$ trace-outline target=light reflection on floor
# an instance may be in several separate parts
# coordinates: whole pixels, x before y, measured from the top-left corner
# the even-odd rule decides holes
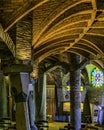
[[[65,128],[63,127],[69,123],[65,122],[51,122],[53,123],[49,123],[49,130],[59,130],[59,128]]]

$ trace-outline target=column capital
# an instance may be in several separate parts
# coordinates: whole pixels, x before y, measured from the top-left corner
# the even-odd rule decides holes
[[[16,103],[21,102],[26,102],[27,101],[27,97],[28,97],[26,93],[22,92],[24,91],[18,92],[18,90],[14,87],[12,87],[12,93],[14,96],[15,101]]]

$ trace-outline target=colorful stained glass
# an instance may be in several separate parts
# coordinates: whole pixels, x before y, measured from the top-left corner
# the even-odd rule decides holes
[[[70,83],[69,81],[67,87],[66,85],[66,90],[67,94],[70,94]],[[80,86],[80,90],[81,92],[85,90],[84,89],[83,86]]]
[[[66,86],[66,88],[67,94],[70,94],[70,86]]]
[[[94,68],[94,69],[91,74],[91,80],[92,86],[97,87],[98,87],[102,86],[104,81],[103,80],[103,72],[98,69],[99,68]]]

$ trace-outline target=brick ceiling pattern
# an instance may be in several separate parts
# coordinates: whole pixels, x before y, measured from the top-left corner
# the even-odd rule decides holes
[[[0,0],[0,23],[3,29],[4,30],[0,32],[2,33],[8,33],[7,39],[12,39],[12,49],[9,44],[8,42],[1,37],[1,42],[3,42],[7,45],[8,49],[8,53],[10,49],[10,51],[13,55],[14,51],[13,49],[18,46],[18,48],[22,51],[19,55],[19,57],[23,57],[23,55],[26,55],[26,57],[22,59],[25,60],[27,56],[28,58],[26,59],[30,58],[30,54],[32,53],[32,57],[34,60],[38,60],[40,62],[46,58],[61,54],[65,52],[70,52],[75,53],[82,56],[84,58],[89,59],[93,59],[102,58],[103,60],[104,54],[104,45],[103,41],[104,37],[104,0],[50,0]],[[31,34],[32,38],[28,38],[29,42],[29,43],[26,47],[26,41],[24,37],[23,38],[21,43],[21,35],[16,42],[17,37],[16,36],[16,32],[17,26],[20,21],[27,16],[32,16],[31,17],[27,17],[31,19],[31,33],[27,34],[27,30],[21,29],[23,32],[24,36]],[[30,48],[32,48],[32,50],[30,53]],[[17,50],[17,52],[20,52],[20,50]],[[1,45],[0,49],[1,47],[2,48],[2,43]],[[5,46],[4,49],[0,50],[5,50]],[[18,43],[18,45],[15,44]],[[20,43],[19,41],[20,38]],[[26,54],[27,51],[27,55]]]

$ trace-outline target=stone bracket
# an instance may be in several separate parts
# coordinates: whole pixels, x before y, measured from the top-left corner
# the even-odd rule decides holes
[[[14,64],[10,66],[7,66],[3,67],[3,73],[13,73],[14,71],[14,73],[27,72],[32,72],[33,70],[33,69],[32,65],[20,64]]]
[[[21,102],[26,102],[27,100],[27,96],[28,98],[27,94],[22,91],[20,92],[19,93],[15,87],[12,87],[12,94],[14,97],[16,103]]]

